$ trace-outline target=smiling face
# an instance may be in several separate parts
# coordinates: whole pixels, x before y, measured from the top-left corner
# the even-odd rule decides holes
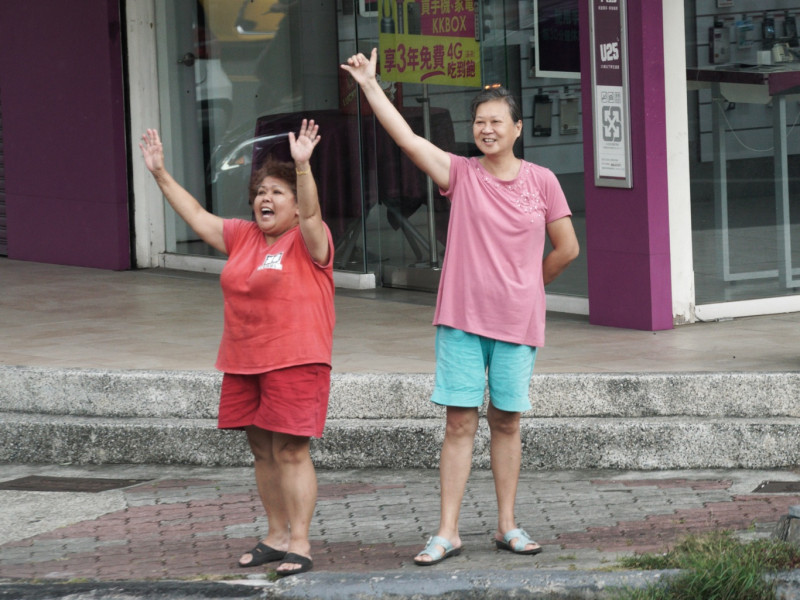
[[[258,185],[253,203],[253,208],[255,220],[258,226],[267,236],[268,241],[272,241],[299,223],[299,211],[295,195],[287,182],[273,176],[267,176]]]
[[[503,98],[484,102],[477,106],[473,123],[473,134],[475,142],[482,154],[489,156],[513,151],[513,146],[516,140],[520,135],[522,130],[522,122],[513,120],[508,103]]]

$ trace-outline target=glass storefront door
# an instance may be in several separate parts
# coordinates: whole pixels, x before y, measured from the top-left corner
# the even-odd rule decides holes
[[[361,156],[361,136],[358,114],[354,107],[342,106],[339,71],[340,17],[335,0],[309,2],[274,0],[178,0],[173,3],[159,3],[159,72],[162,110],[162,134],[173,174],[212,212],[226,218],[251,218],[248,198],[251,173],[268,157],[289,161],[288,131],[298,132],[302,118],[314,119],[320,126],[322,140],[314,153],[312,164],[319,189],[323,215],[338,244],[362,215]],[[168,252],[212,257],[217,253],[203,243],[168,209],[167,224]],[[349,257],[361,272],[365,269],[362,259],[351,251]]]
[[[577,65],[572,72],[557,72],[550,64],[537,67],[534,53],[535,25],[534,12],[540,6],[532,0],[484,0],[476,5],[481,51],[481,84],[486,85],[500,83],[512,91],[521,102],[524,122],[523,135],[516,150],[518,156],[548,167],[556,173],[569,200],[577,233],[582,243],[585,239],[583,168],[583,136],[580,130],[580,74]],[[382,141],[380,128],[370,116],[364,119],[364,131],[376,137],[378,147],[377,168],[368,169],[368,181],[375,191],[370,197],[378,200],[371,206],[365,223],[368,267],[380,274],[383,286],[436,290],[438,272],[446,247],[449,203],[395,147]],[[480,88],[401,82],[388,89],[415,132],[426,136],[440,147],[457,154],[470,156],[478,153],[472,135],[470,102]],[[550,0],[541,10],[547,9],[552,26],[563,30],[556,35],[573,47],[576,59],[578,37],[577,0]],[[559,279],[548,287],[549,293],[586,298],[588,288],[586,259],[583,254]],[[369,18],[357,16],[357,48],[366,54],[379,43],[379,13]],[[546,98],[550,103],[548,114],[534,112],[536,98]],[[429,107],[426,135],[424,108]],[[351,54],[348,48],[341,59]]]
[[[800,88],[800,46],[797,33],[800,5],[797,0],[779,0],[766,4],[753,0],[742,0],[724,5],[704,0],[685,0],[685,18],[690,148],[692,225],[696,304],[701,305],[796,295],[800,286],[800,140],[797,127],[800,117],[797,92]]]

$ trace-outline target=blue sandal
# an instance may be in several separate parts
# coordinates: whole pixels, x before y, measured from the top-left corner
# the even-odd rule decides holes
[[[416,565],[423,566],[428,566],[437,564],[450,557],[459,555],[461,552],[461,547],[455,548],[449,540],[439,536],[431,536],[424,549],[413,558]],[[425,555],[429,556],[432,559],[429,561],[420,561],[418,558]]]
[[[505,534],[503,540],[496,540],[496,547],[502,550],[506,550],[516,554],[533,555],[540,553],[543,549],[522,529],[513,529]],[[536,548],[526,550],[526,546],[530,544],[537,544]],[[511,540],[517,539],[512,547]]]

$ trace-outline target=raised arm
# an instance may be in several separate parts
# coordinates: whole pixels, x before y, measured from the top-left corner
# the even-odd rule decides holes
[[[564,217],[551,222],[547,226],[547,234],[553,248],[545,257],[543,261],[543,277],[545,286],[556,279],[579,254],[579,244],[570,217]]]
[[[291,155],[295,163],[297,178],[297,199],[301,234],[312,258],[320,265],[324,265],[328,263],[330,256],[330,248],[327,234],[322,219],[316,183],[309,162],[314,149],[321,139],[318,133],[319,128],[313,120],[309,121],[303,119],[299,133],[296,137],[293,132],[289,132],[289,140]]]
[[[156,129],[149,129],[142,136],[142,140],[139,144],[146,166],[151,173],[166,199],[179,216],[183,219],[200,238],[211,246],[220,251],[227,254],[223,236],[223,219],[207,211],[187,190],[177,183],[164,166],[163,146],[158,133]]]
[[[360,86],[379,121],[405,154],[441,188],[445,190],[449,188],[450,155],[421,136],[415,134],[403,117],[387,97],[376,80],[377,49],[373,48],[370,59],[359,53],[348,59],[348,64],[340,66],[347,71]]]

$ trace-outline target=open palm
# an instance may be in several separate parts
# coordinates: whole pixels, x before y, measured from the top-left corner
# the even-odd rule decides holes
[[[139,144],[147,169],[152,173],[164,168],[164,160],[163,147],[157,130],[153,129],[148,129],[142,136],[142,140]]]
[[[319,126],[312,120],[303,119],[300,130],[296,137],[293,132],[289,132],[289,140],[291,156],[296,163],[304,163],[309,161],[313,153],[314,149],[319,142],[321,138],[318,134]]]

